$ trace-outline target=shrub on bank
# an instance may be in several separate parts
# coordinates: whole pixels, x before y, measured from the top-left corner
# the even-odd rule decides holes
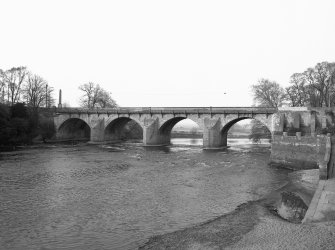
[[[9,110],[7,106],[0,104],[0,145],[4,145],[8,142],[10,138],[10,134],[11,130],[9,122]]]
[[[53,120],[49,118],[44,116],[40,116],[39,123],[39,132],[42,138],[43,142],[47,141],[45,140],[48,139],[52,139],[56,132],[55,126]]]
[[[13,146],[29,144],[31,143],[33,138],[40,134],[41,134],[43,141],[50,138],[54,135],[55,131],[54,125],[52,120],[44,114],[39,114],[38,109],[28,109],[24,103],[18,103],[10,107],[0,104],[0,146]]]
[[[260,122],[256,120],[252,120],[251,123],[251,129],[249,137],[249,139],[256,143],[260,142],[261,139],[271,139],[271,134],[267,127],[263,124]]]

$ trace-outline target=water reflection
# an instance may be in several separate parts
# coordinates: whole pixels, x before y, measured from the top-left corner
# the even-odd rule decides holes
[[[255,143],[250,140],[247,138],[228,138],[227,142],[228,146],[243,145],[247,146],[248,145],[258,146],[265,145],[270,145],[270,143],[269,139],[261,139],[259,143]],[[202,146],[203,144],[203,139],[201,138],[172,138],[171,140],[171,144],[174,145],[183,145],[198,146]]]
[[[183,145],[198,146],[202,146],[203,144],[203,139],[195,138],[172,138],[171,140],[171,144],[174,145]]]

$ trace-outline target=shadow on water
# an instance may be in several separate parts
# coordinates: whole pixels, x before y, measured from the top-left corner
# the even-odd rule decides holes
[[[203,152],[206,154],[218,153],[219,152],[227,152],[229,150],[230,146],[225,146],[227,147],[217,148],[203,148]]]
[[[15,150],[17,148],[14,146],[0,146],[0,152],[10,152]]]
[[[121,152],[126,150],[124,146],[122,145],[114,144],[116,145],[103,144],[105,145],[98,146],[101,148],[106,150],[110,152]]]
[[[171,146],[169,145],[165,145],[163,146],[143,146],[144,150],[150,152],[159,152],[170,153],[171,151]]]
[[[196,146],[192,146],[182,145],[178,146],[174,145],[169,145],[165,146],[149,146],[151,147],[145,146],[143,147],[145,151],[150,152],[162,152],[168,154],[168,153],[172,153],[184,151],[188,151],[194,149],[201,151],[202,149],[202,147]]]

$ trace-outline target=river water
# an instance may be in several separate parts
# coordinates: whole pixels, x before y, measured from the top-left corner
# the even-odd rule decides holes
[[[258,199],[286,184],[288,171],[268,166],[270,147],[269,143],[253,144],[244,139],[229,140],[230,148],[217,151],[201,150],[202,139],[173,139],[171,147],[143,147],[135,142],[116,145],[88,145],[83,143],[75,145],[58,144],[24,149],[14,152],[0,154],[0,246],[5,249],[136,249],[147,241],[150,236],[171,232],[207,221],[232,211],[239,205],[248,201]]]

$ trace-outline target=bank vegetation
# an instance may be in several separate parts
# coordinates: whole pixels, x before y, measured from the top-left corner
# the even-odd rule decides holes
[[[48,108],[54,106],[55,101],[53,97],[54,88],[48,84],[46,80],[40,76],[31,72],[25,67],[15,67],[5,70],[0,69],[0,147],[3,148],[9,147],[10,148],[20,145],[24,145],[32,143],[33,139],[38,137],[43,141],[53,136],[55,132],[54,126],[51,115],[48,111]],[[43,112],[40,108],[44,108]]]

